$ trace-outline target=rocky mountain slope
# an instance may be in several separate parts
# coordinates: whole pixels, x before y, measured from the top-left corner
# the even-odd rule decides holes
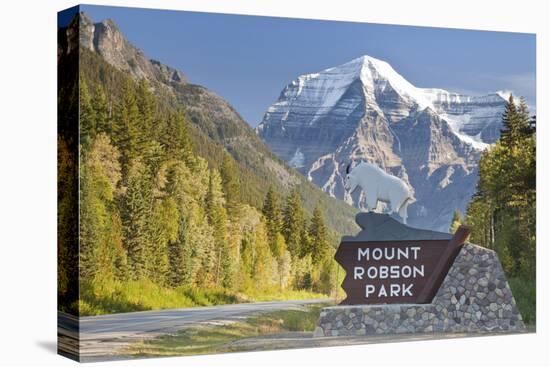
[[[351,197],[342,187],[347,162],[356,162],[362,159],[376,163],[385,170],[403,179],[414,189],[417,202],[409,207],[409,223],[414,226],[439,230],[448,230],[453,211],[457,209],[464,211],[477,183],[477,162],[483,149],[498,139],[501,125],[501,116],[506,101],[505,96],[498,93],[477,97],[458,94],[439,89],[425,89],[415,87],[401,76],[386,62],[367,56],[363,56],[342,65],[316,73],[299,76],[285,87],[278,100],[268,109],[256,130],[258,134],[276,154],[332,196],[362,207],[363,194],[357,192]]]
[[[142,51],[134,46],[127,40],[113,21],[109,18],[95,24],[86,14],[80,13],[80,22],[79,35],[80,47],[86,48],[99,54],[109,63],[118,69],[130,73],[135,79],[146,78],[150,81],[155,82],[185,84],[185,78],[182,73],[175,69],[167,66],[153,59],[149,59]]]
[[[325,213],[327,221],[332,229],[341,233],[353,233],[357,228],[353,218],[357,210],[342,202],[328,196],[270,151],[254,131],[241,117],[228,102],[205,87],[189,83],[183,73],[148,57],[139,49],[130,43],[111,19],[95,23],[85,13],[80,13],[68,28],[60,30],[61,36],[67,40],[60,43],[64,49],[58,50],[58,56],[77,50],[80,43],[81,76],[87,74],[86,68],[101,68],[100,74],[107,80],[118,80],[126,74],[137,80],[145,78],[161,101],[172,108],[183,109],[188,118],[196,151],[216,168],[221,162],[220,157],[227,152],[233,157],[239,170],[248,179],[241,183],[241,190],[250,205],[260,207],[270,184],[282,195],[286,195],[292,188],[298,188],[307,210],[311,212],[318,203]],[[110,68],[105,68],[101,63],[107,63]]]

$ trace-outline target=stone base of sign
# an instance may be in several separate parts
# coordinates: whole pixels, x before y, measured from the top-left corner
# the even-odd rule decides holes
[[[499,331],[518,332],[526,330],[498,258],[495,252],[475,245],[466,243],[461,249],[431,304],[402,304],[338,306],[323,308],[314,337],[339,336],[352,336],[382,334],[436,332],[494,332]]]

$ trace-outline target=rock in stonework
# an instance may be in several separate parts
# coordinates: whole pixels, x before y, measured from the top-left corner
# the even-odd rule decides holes
[[[472,244],[466,243],[461,249],[431,304],[404,304],[336,306],[324,308],[314,333],[314,337],[346,335],[353,336],[381,334],[446,332],[522,332],[526,329],[499,261],[495,252]],[[354,322],[345,325],[334,320],[350,319],[351,314],[364,316],[352,318]],[[473,283],[469,280],[474,277]]]

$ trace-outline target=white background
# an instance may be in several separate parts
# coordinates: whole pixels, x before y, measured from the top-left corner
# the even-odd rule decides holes
[[[0,3],[0,300],[0,365],[63,366],[76,363],[55,355],[56,331],[56,12],[78,3],[69,1],[41,1],[5,0]],[[548,299],[549,257],[548,215],[540,209],[549,204],[547,187],[550,138],[547,133],[549,66],[550,11],[544,7],[545,1],[491,1],[473,0],[448,1],[334,0],[330,1],[280,0],[241,1],[237,0],[164,0],[160,1],[95,1],[100,4],[293,17],[509,31],[537,33],[538,205],[538,297],[537,334],[374,345],[172,358],[100,363],[94,365],[171,366],[181,365],[194,366],[290,366],[315,364],[321,366],[381,365],[464,366],[521,366],[548,365],[548,317],[543,311],[550,312]]]

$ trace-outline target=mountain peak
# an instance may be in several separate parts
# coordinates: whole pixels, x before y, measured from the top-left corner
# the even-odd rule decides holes
[[[302,88],[307,83],[314,83],[317,81],[326,85],[332,91],[323,97],[325,106],[331,103],[336,103],[342,96],[347,88],[355,82],[359,80],[362,84],[369,94],[375,95],[386,90],[392,90],[405,102],[411,105],[416,105],[418,109],[423,109],[429,107],[433,108],[431,101],[426,96],[421,89],[417,88],[409,82],[402,76],[387,62],[368,55],[363,55],[343,64],[329,68],[317,73],[313,73],[300,76],[295,82],[299,87],[298,94],[307,92],[307,88]]]
[[[102,20],[100,23],[111,28],[113,28],[119,31],[119,27],[116,24],[113,19],[109,18]]]
[[[282,92],[278,101],[268,109],[257,131],[264,129],[264,125],[271,119],[282,117],[281,122],[295,123],[291,117],[293,113],[305,114],[310,117],[307,124],[315,124],[340,108],[344,108],[343,102],[352,94],[354,106],[361,101],[384,116],[391,123],[397,122],[409,116],[411,112],[429,109],[438,114],[449,123],[453,131],[460,139],[478,149],[483,149],[498,139],[501,108],[505,97],[505,93],[494,93],[483,96],[471,96],[451,92],[437,88],[418,88],[403,77],[386,61],[365,54],[340,65],[325,69],[319,72],[302,75],[290,83]],[[341,118],[337,116],[330,117],[333,124],[338,124]]]
[[[384,63],[384,61],[371,56],[366,54],[363,55],[358,57],[351,60],[342,65],[350,64],[357,65],[364,67],[370,64],[374,65],[380,63]]]
[[[119,69],[130,73],[136,79],[146,79],[152,84],[153,88],[159,87],[163,84],[186,84],[186,77],[181,72],[158,61],[147,58],[143,51],[132,45],[125,37],[115,22],[111,18],[94,23],[88,14],[81,12],[77,15],[79,22],[75,22],[79,26],[80,47],[87,49],[100,55],[110,64]]]
[[[463,210],[475,186],[477,160],[483,149],[498,139],[501,127],[501,117],[505,102],[501,95],[470,96],[434,88],[419,88],[410,83],[387,62],[368,55],[363,55],[347,62],[318,72],[300,76],[285,87],[277,101],[269,107],[256,131],[275,153],[330,195],[361,207],[364,197],[359,193],[349,194],[344,189],[345,166],[350,162],[362,159],[372,162],[411,185],[416,193],[417,202],[410,207],[409,215],[414,225],[447,230],[455,207]]]
[[[336,68],[341,67],[339,66],[349,66],[353,65],[360,68],[367,67],[371,66],[376,67],[377,65],[381,65],[386,64],[385,67],[392,67],[385,61],[366,54],[364,54],[340,65],[335,67]]]
[[[400,74],[387,62],[367,55],[364,55],[351,61],[353,63],[359,63],[361,66],[361,78],[363,82],[375,84],[389,84],[402,98],[410,100],[409,102],[417,104],[419,109],[423,109],[429,107],[433,108],[431,101],[423,94],[421,90],[417,88],[409,82]]]
[[[72,20],[78,19],[81,23],[93,23],[90,16],[85,12],[84,11],[80,11],[78,14],[78,17],[74,16],[76,17]]]

